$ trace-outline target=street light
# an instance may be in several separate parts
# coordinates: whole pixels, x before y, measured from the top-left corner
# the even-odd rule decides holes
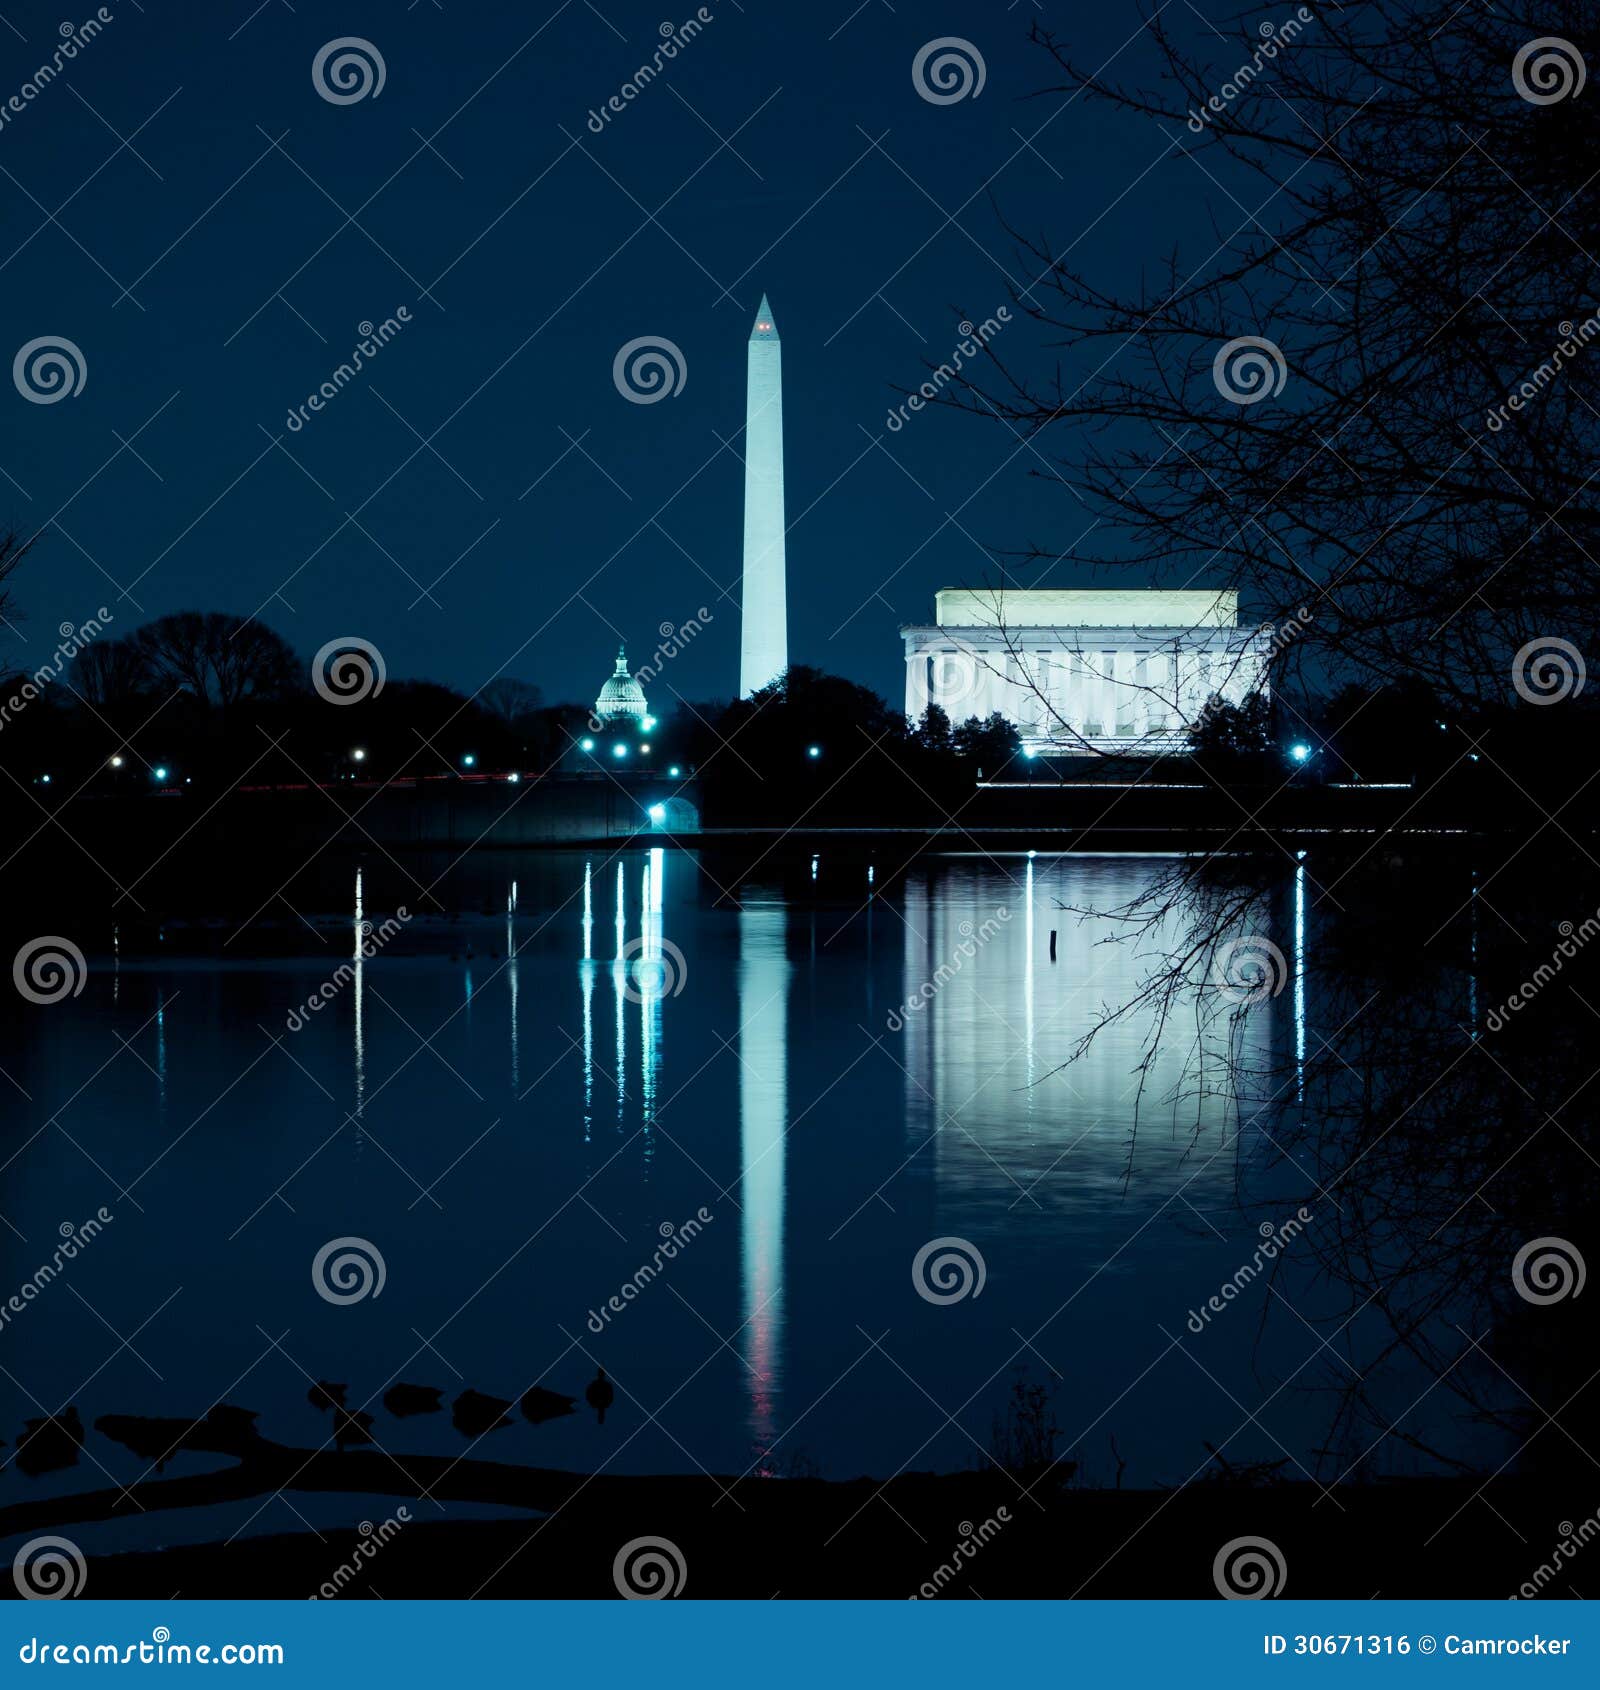
[[[670,766],[667,772],[670,778],[677,778],[681,775],[681,770],[679,766],[675,764]]]
[[[612,750],[613,757],[617,759],[622,759],[626,757],[628,753],[626,744],[619,742],[613,745]]]
[[[1289,747],[1289,755],[1296,764],[1304,764],[1309,760],[1312,754],[1312,746],[1302,741],[1296,741]]]
[[[124,758],[119,754],[114,754],[109,761],[109,766],[114,769],[119,769],[124,766]]]
[[[152,769],[152,775],[155,780],[163,783],[168,779],[170,771],[165,765],[158,765]]]
[[[592,752],[595,747],[595,743],[592,738],[586,737],[581,740],[580,745],[581,749],[585,752]]]
[[[666,819],[666,808],[664,804],[657,803],[649,806],[648,814],[652,822],[658,825]]]
[[[807,756],[813,760],[820,759],[822,752],[820,745],[812,745],[808,747]]]
[[[642,718],[641,726],[643,730],[647,732],[653,729],[656,724],[657,719],[652,715],[647,715]]]
[[[366,749],[358,747],[353,749],[350,753],[351,760],[358,763],[364,761],[367,755]]]
[[[475,766],[477,760],[474,753],[465,753],[461,759],[463,766],[470,769]]]

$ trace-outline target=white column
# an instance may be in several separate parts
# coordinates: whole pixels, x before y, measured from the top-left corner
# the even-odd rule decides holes
[[[927,707],[928,702],[927,685],[927,655],[920,645],[906,657],[906,683],[905,708],[907,716],[914,722],[920,719]]]

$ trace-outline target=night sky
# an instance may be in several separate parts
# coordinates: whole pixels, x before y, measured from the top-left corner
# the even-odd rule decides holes
[[[428,677],[471,691],[502,673],[540,684],[548,700],[592,697],[623,636],[635,663],[703,604],[715,620],[671,669],[670,690],[693,700],[731,695],[737,685],[745,340],[765,289],[785,347],[790,655],[901,695],[900,623],[931,619],[934,590],[992,576],[990,548],[1072,545],[1090,519],[1073,494],[1029,478],[1042,460],[997,424],[930,411],[887,433],[888,408],[956,345],[961,314],[981,322],[1030,280],[990,202],[1112,285],[1126,283],[1188,236],[1207,240],[1206,179],[1168,137],[1084,102],[1026,98],[1054,77],[1026,31],[1035,20],[1066,34],[1082,62],[1148,81],[1152,62],[1133,8],[1017,4],[715,4],[700,36],[597,135],[587,121],[655,50],[665,10],[621,0],[559,5],[222,0],[210,6],[129,0],[100,36],[0,130],[5,358],[40,335],[71,339],[88,366],[83,392],[53,405],[29,403],[8,383],[0,407],[0,515],[45,537],[14,584],[21,620],[3,654],[20,668],[47,657],[58,628],[110,605],[122,630],[179,607],[258,613],[305,654],[345,634],[375,641],[394,676]],[[54,1],[0,0],[0,99],[54,51],[64,11]],[[919,97],[911,73],[919,47],[946,34],[973,41],[986,65],[982,94],[942,106]],[[653,405],[627,402],[611,379],[616,350],[643,335],[675,342],[688,368],[682,391]],[[326,41],[366,37],[385,61],[381,93],[341,106],[318,95],[311,64]],[[352,353],[361,325],[404,308],[412,320],[324,411],[290,434],[285,418]],[[1034,324],[1005,328],[1007,356],[1039,372],[1055,362]],[[1062,563],[1041,584],[1088,580]]]

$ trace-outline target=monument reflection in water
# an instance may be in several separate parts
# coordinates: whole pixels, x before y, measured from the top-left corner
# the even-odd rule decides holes
[[[741,1355],[748,1378],[747,1428],[751,1439],[763,1450],[780,1435],[777,1401],[783,1378],[785,1142],[788,1123],[787,1022],[791,967],[786,951],[787,909],[782,903],[749,899],[739,908],[737,979],[739,1026],[733,1045],[739,1064],[739,1199],[742,1300]],[[684,954],[663,935],[667,852],[656,847],[634,869],[638,915],[630,924],[628,862],[614,865],[610,973],[615,1069],[608,1077],[615,1091],[618,1127],[629,1119],[629,1019],[637,1014],[639,1125],[647,1167],[654,1154],[653,1128],[665,1004],[683,988]],[[595,959],[595,869],[591,859],[584,867],[579,973],[582,1001],[584,1137],[593,1139],[596,1081],[595,994],[602,964]],[[516,1047],[513,991],[513,1062]],[[508,926],[508,952],[515,954]]]
[[[866,867],[856,909],[824,904],[818,945],[818,909],[799,910],[774,889],[746,888],[733,914],[736,1024],[702,1040],[691,1002],[677,1004],[686,956],[664,927],[668,865],[694,885],[696,864],[656,848],[642,857],[584,866],[580,926],[583,1138],[593,1141],[603,1112],[610,1136],[639,1133],[646,1181],[653,1158],[664,1022],[676,1022],[674,1045],[698,1067],[723,1039],[737,1060],[739,1261],[739,1355],[748,1439],[759,1455],[784,1437],[790,1273],[814,1276],[831,1240],[787,1230],[791,1178],[812,1182],[815,1131],[793,1146],[789,1047],[797,976],[826,1019],[805,1029],[812,1091],[833,1082],[864,1040],[877,1040],[903,1113],[895,1164],[931,1189],[919,1226],[1011,1238],[1019,1254],[1052,1262],[1049,1278],[1090,1280],[1162,1211],[1232,1213],[1240,1164],[1255,1146],[1250,1106],[1224,1084],[1197,1085],[1192,1037],[1201,1000],[1216,1024],[1216,991],[1198,981],[1171,1019],[1181,1032],[1152,1047],[1156,1010],[1144,1006],[1103,1031],[1089,1060],[1065,1066],[1076,1045],[1106,1011],[1131,1001],[1181,919],[1129,939],[1108,916],[1068,912],[1119,908],[1146,887],[1157,865],[1135,859],[947,859],[911,873],[897,897],[876,899]],[[1295,1050],[1304,1056],[1304,893],[1297,883],[1288,966]],[[697,971],[715,934],[713,913],[681,900],[674,907]],[[1280,1005],[1266,1001],[1248,1019],[1241,1053],[1267,1060]],[[1077,1217],[1070,1241],[1062,1242],[1062,1216]]]
[[[1157,1000],[1141,1001],[1141,990],[1178,945],[1186,917],[1180,908],[1150,927],[1120,922],[1112,915],[1143,893],[1159,865],[1139,858],[1029,858],[938,866],[908,880],[903,907],[905,1119],[909,1146],[926,1142],[944,1202],[1002,1203],[1008,1212],[1081,1211],[1124,1191],[1134,1203],[1222,1201],[1232,1194],[1239,1160],[1256,1148],[1253,1115],[1266,1098],[1239,1095],[1238,1076],[1269,1068],[1279,1005],[1273,993],[1252,1006],[1224,1069],[1224,1046],[1236,1005],[1203,970],[1170,1002],[1163,1030]],[[1304,929],[1302,891],[1292,955],[1286,957],[1300,1058],[1304,1057]],[[1087,1057],[1073,1061],[1081,1040],[1108,1015],[1136,1005],[1099,1031]]]

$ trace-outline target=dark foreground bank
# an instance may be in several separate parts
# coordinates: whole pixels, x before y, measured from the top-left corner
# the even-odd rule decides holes
[[[247,1499],[336,1494],[371,1498],[367,1529],[299,1533],[90,1558],[85,1593],[96,1597],[611,1598],[624,1578],[648,1586],[655,1570],[687,1596],[757,1598],[1215,1597],[1223,1592],[1337,1598],[1594,1596],[1596,1576],[1575,1540],[1570,1483],[1463,1477],[1322,1488],[1306,1482],[1256,1484],[1224,1471],[1170,1490],[1074,1490],[1065,1467],[1032,1476],[997,1470],[832,1482],[810,1478],[586,1475],[472,1459],[292,1448],[261,1439],[231,1463],[192,1477],[149,1477],[125,1492],[115,1487],[0,1508],[0,1537],[11,1555],[27,1540],[142,1510],[155,1514]],[[527,1519],[434,1524],[435,1500],[525,1509]]]

